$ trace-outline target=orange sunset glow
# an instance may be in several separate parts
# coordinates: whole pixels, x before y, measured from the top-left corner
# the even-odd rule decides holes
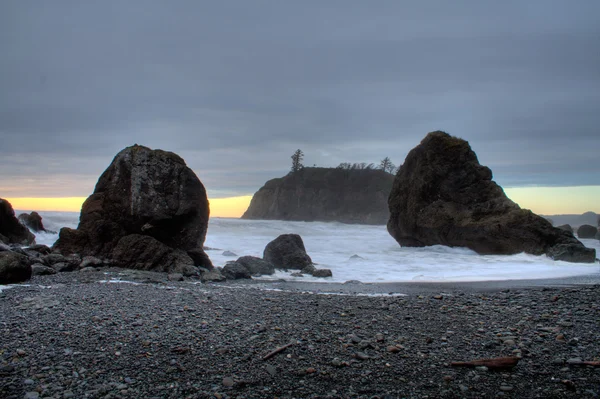
[[[12,205],[14,209],[23,210],[79,212],[86,197],[64,197],[62,198],[6,198]],[[211,217],[227,217],[236,218],[241,216],[247,208],[251,200],[252,196],[239,196],[237,197],[209,199],[210,205],[210,213]]]

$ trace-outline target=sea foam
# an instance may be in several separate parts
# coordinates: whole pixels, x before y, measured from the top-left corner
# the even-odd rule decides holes
[[[265,246],[280,234],[293,233],[301,235],[308,253],[319,268],[330,268],[334,277],[322,279],[310,277],[292,277],[289,272],[279,271],[272,276],[264,276],[260,279],[332,282],[343,282],[351,280],[367,282],[435,281],[440,282],[556,278],[581,275],[600,275],[600,264],[578,264],[552,260],[546,257],[525,254],[507,255],[479,255],[469,249],[438,246],[419,248],[400,247],[388,233],[385,226],[353,225],[339,223],[250,220],[223,218],[210,218],[205,245],[213,249],[206,250],[216,267],[238,258],[224,255],[225,250],[240,256],[248,255],[261,257]],[[62,227],[76,228],[79,214],[70,212],[40,212],[45,228],[57,231]],[[50,246],[57,240],[58,234],[37,233],[36,242]],[[583,244],[600,252],[600,240],[584,239]]]

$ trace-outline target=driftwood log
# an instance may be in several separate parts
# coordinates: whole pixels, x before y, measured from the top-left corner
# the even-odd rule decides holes
[[[600,367],[600,361],[580,361],[582,362],[573,363],[569,363],[569,365],[574,366],[583,366]]]
[[[452,362],[451,365],[453,367],[477,367],[484,366],[490,369],[498,370],[507,369],[511,369],[516,366],[520,358],[516,357],[502,357],[498,358],[480,359],[477,360],[461,362]]]
[[[277,348],[272,351],[263,357],[262,360],[264,361],[269,359],[281,352],[283,351],[294,344],[294,342],[291,342],[287,344]]]

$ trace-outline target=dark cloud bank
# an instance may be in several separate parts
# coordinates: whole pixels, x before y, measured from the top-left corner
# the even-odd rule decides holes
[[[104,1],[100,2],[54,1],[14,1],[0,2],[0,185],[5,196],[31,196],[89,195],[98,176],[119,149],[134,143],[175,151],[196,171],[213,197],[253,193],[267,179],[287,173],[295,148],[304,149],[306,165],[335,166],[341,162],[376,162],[388,155],[398,165],[427,132],[441,129],[469,140],[483,164],[490,166],[501,186],[542,185],[559,186],[600,184],[600,30],[598,1],[434,1],[424,2],[306,1],[300,2],[244,1],[203,2]]]

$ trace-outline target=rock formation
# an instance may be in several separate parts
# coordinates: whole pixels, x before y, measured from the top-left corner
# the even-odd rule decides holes
[[[577,230],[578,239],[579,238],[584,238],[586,239],[591,238],[595,238],[595,236],[598,231],[598,229],[594,226],[585,224],[587,225],[585,225],[580,226]]]
[[[36,212],[34,211],[29,214],[23,213],[18,216],[18,220],[31,230],[31,231],[36,232],[44,232],[48,231],[44,227],[42,221],[42,217]]]
[[[0,240],[8,244],[30,245],[35,242],[35,236],[22,224],[19,221],[15,216],[15,214],[11,204],[7,200],[0,198]]]
[[[302,238],[297,234],[284,234],[267,244],[264,250],[263,259],[272,264],[279,269],[290,270],[302,270],[307,266],[312,265],[312,261],[306,252]]]
[[[83,256],[90,255],[109,259],[119,266],[158,271],[180,272],[192,265],[213,268],[202,248],[206,235],[209,216],[209,208],[205,188],[191,169],[187,167],[183,159],[173,153],[135,145],[120,151],[97,182],[94,192],[83,204],[77,229],[62,228],[54,248],[65,254],[76,253]]]
[[[270,180],[255,193],[247,210],[241,218],[248,219],[288,220],[299,221],[336,221],[346,223],[373,224],[385,224],[389,216],[387,202],[394,176],[381,170],[365,169],[318,168],[304,168],[285,177]]]
[[[310,257],[306,252],[302,238],[297,234],[284,234],[267,244],[263,253],[263,259],[278,269],[289,270],[300,270],[302,274],[309,274],[315,277],[332,277],[332,272],[328,269],[316,269]]]
[[[471,149],[467,141],[437,131],[428,134],[417,147],[411,150],[397,173],[389,199],[390,218],[388,222],[388,230],[400,245],[418,247],[439,244],[449,246],[468,247],[481,254],[513,254],[523,252],[537,255],[546,254],[554,259],[575,262],[595,262],[595,250],[587,248],[568,232],[554,227],[545,219],[521,208],[507,197],[501,187],[492,180],[492,171],[479,163],[476,155]]]

